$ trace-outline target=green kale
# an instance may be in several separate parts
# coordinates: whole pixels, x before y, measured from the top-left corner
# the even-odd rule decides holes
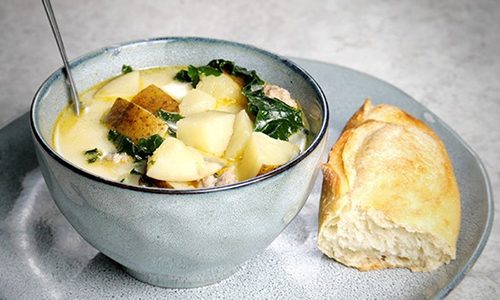
[[[220,76],[222,73],[222,71],[216,69],[210,66],[195,67],[191,65],[189,65],[187,70],[182,70],[177,73],[174,78],[178,81],[183,82],[190,82],[195,89],[200,80],[200,74],[202,74],[208,76],[212,75],[215,76]]]
[[[294,108],[277,99],[272,98],[265,96],[264,91],[260,89],[253,92],[248,92],[243,94],[249,99],[248,109],[255,117],[255,126],[254,131],[258,132],[262,132],[273,138],[287,141],[289,137],[300,129],[304,127],[302,116],[302,111]]]
[[[88,150],[84,152],[84,154],[87,158],[87,163],[91,164],[92,163],[96,162],[99,157],[102,156],[102,152],[96,148],[93,149],[89,150]]]
[[[144,138],[140,138],[138,148],[139,146],[139,153],[143,153],[147,156],[148,156],[152,155],[157,148],[163,143],[164,139],[160,136],[157,134],[155,134],[146,139]]]
[[[199,73],[207,75],[219,75],[225,72],[232,76],[243,79],[243,83],[242,94],[249,99],[249,110],[255,117],[255,131],[264,133],[273,138],[283,140],[288,140],[289,136],[304,127],[302,116],[302,111],[294,108],[277,99],[268,97],[264,94],[263,89],[265,83],[257,74],[255,70],[251,70],[238,66],[233,62],[221,59],[216,59],[209,62],[207,66],[197,67],[189,66],[187,71],[183,70],[176,74],[176,79],[185,82],[192,82],[194,88],[199,83]]]
[[[289,136],[300,129],[304,127],[301,110],[296,109],[277,99],[271,98],[266,96],[263,91],[264,81],[257,75],[255,70],[251,70],[235,65],[235,63],[227,60],[218,59],[210,61],[208,65],[222,71],[223,70],[233,76],[242,78],[244,83],[242,94],[249,99],[249,111],[255,116],[255,126],[254,130],[258,132],[262,132],[273,138],[287,141]]]
[[[180,70],[174,77],[174,79],[180,82],[192,82],[192,80],[190,76],[188,75],[188,71],[184,70]]]
[[[234,62],[221,59],[216,59],[209,62],[207,65],[221,72],[225,71],[232,76],[242,78],[244,83],[243,91],[247,90],[248,91],[256,90],[262,88],[265,82],[257,75],[255,70],[248,70],[243,67],[237,66]]]
[[[152,155],[155,150],[160,146],[163,141],[163,138],[157,134],[153,135],[146,139],[141,137],[139,140],[139,144],[135,144],[130,138],[123,135],[119,133],[115,130],[110,130],[108,133],[108,139],[116,146],[117,152],[121,153],[123,152],[127,154],[135,159],[135,161],[141,161],[147,159],[148,156]]]
[[[157,112],[158,117],[159,117],[167,123],[168,126],[168,123],[171,123],[175,124],[180,120],[184,118],[180,115],[176,113],[168,112],[161,109],[158,109]]]
[[[112,142],[115,146],[118,153],[123,153],[123,152],[131,156],[137,161],[139,161],[143,159],[143,158],[136,155],[137,151],[138,153],[138,148],[136,144],[129,138],[119,133],[115,130],[110,130],[108,133],[108,140]]]
[[[133,71],[133,68],[131,66],[127,65],[123,65],[122,68],[122,73],[125,74],[129,73]]]

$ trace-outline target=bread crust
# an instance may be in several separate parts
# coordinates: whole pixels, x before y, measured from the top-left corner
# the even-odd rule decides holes
[[[329,153],[327,163],[323,164],[322,169],[324,175],[319,216],[318,247],[327,255],[347,265],[363,271],[385,268],[407,267],[414,271],[429,271],[455,258],[457,241],[460,227],[460,195],[450,159],[440,138],[425,124],[397,107],[385,104],[374,106],[368,98],[361,108],[351,117],[338,140]],[[378,216],[373,220],[384,220],[385,225],[379,224],[382,228],[400,228],[407,233],[417,235],[416,239],[431,243],[442,257],[437,262],[428,260],[424,252],[417,262],[400,254],[405,263],[398,263],[399,259],[387,260],[384,247],[373,247],[364,257],[362,250],[357,250],[356,260],[350,260],[335,251],[338,242],[336,238],[328,238],[328,230],[336,225],[343,216],[352,215],[354,211],[361,216]],[[347,232],[337,232],[341,228],[334,228],[337,235],[349,236]],[[347,248],[356,249],[353,245],[342,245]],[[393,251],[399,251],[397,243]],[[387,231],[389,235],[395,232]]]

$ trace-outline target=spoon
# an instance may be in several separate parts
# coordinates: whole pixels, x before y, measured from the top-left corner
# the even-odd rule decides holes
[[[52,7],[50,0],[42,0],[45,10],[55,38],[58,46],[59,50],[64,66],[69,83],[70,88],[75,108],[76,115],[79,116],[80,114],[80,103],[77,91],[71,72],[63,42],[61,36],[56,20]]]

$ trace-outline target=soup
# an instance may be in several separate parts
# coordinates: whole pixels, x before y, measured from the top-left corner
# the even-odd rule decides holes
[[[272,171],[297,157],[307,147],[307,125],[299,104],[286,89],[265,82],[253,71],[240,67],[229,61],[218,59],[199,67],[167,67],[143,70],[134,70],[129,66],[123,66],[121,75],[99,84],[80,95],[83,110],[79,118],[75,115],[72,106],[66,107],[61,113],[56,123],[53,134],[53,144],[56,151],[71,162],[92,173],[105,178],[129,184],[152,186],[174,189],[188,189],[221,186],[249,179]]]

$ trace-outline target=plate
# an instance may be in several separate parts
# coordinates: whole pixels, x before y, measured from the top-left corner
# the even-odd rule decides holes
[[[490,233],[493,217],[493,201],[490,184],[484,167],[472,150],[445,124],[431,112],[407,95],[391,85],[365,74],[335,65],[299,59],[294,60],[310,73],[322,86],[330,104],[331,117],[328,147],[332,146],[349,117],[358,109],[366,98],[370,97],[375,104],[384,103],[396,105],[425,122],[439,135],[447,147],[454,167],[462,197],[462,225],[458,242],[457,259],[431,273],[413,273],[405,269],[398,269],[361,272],[341,265],[326,257],[316,248],[318,207],[322,178],[318,179],[309,199],[300,213],[277,239],[260,255],[249,261],[233,276],[215,285],[193,289],[165,289],[145,284],[127,275],[119,265],[100,253],[82,239],[59,212],[50,195],[39,170],[31,140],[28,115],[24,115],[0,130],[0,299],[49,299],[87,298],[94,299],[115,298],[221,299],[320,299],[327,298],[362,299],[441,299],[462,280],[479,256]]]

